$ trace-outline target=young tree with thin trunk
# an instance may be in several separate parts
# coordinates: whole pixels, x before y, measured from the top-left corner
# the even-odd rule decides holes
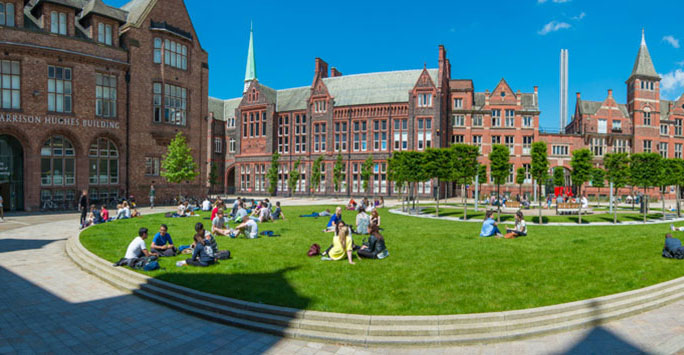
[[[400,191],[400,195],[403,189],[406,182],[406,177],[404,171],[404,152],[399,151],[393,153],[391,157],[388,160],[388,180],[394,182],[396,190]],[[405,195],[402,199],[402,211],[405,211],[404,205],[404,201],[406,197]]]
[[[519,186],[519,195],[522,199],[522,184],[524,183],[525,179],[526,172],[524,167],[520,167],[516,169],[516,174],[515,181]]]
[[[452,151],[448,148],[427,148],[424,154],[424,162],[423,164],[426,175],[432,179],[437,179],[438,193],[436,197],[436,216],[439,217],[439,190],[441,187],[440,181],[450,181],[452,177],[452,157],[451,159]]]
[[[454,182],[455,181],[462,186],[462,196],[464,208],[463,220],[467,220],[467,194],[465,190],[465,186],[471,183],[478,172],[478,165],[479,147],[465,144],[454,144],[451,148],[451,171]]]
[[[666,210],[665,201],[665,196],[666,191],[669,186],[676,186],[678,178],[676,175],[679,171],[678,162],[674,159],[662,159],[661,163],[660,176],[658,180],[660,189],[662,205],[663,214],[661,219],[665,220],[665,214]]]
[[[482,194],[481,193],[481,185],[486,182],[488,177],[487,172],[487,166],[483,164],[478,164],[478,193]],[[479,199],[479,195],[475,197]]]
[[[341,154],[338,154],[336,161],[333,168],[333,183],[335,192],[339,192],[341,183],[343,183],[342,179],[343,177],[344,166],[343,159]]]
[[[267,172],[266,178],[269,183],[268,190],[270,195],[274,197],[277,191],[278,176],[279,164],[280,154],[276,152],[272,156],[271,163]]]
[[[675,167],[675,171],[674,176],[675,174],[676,200],[676,204],[677,214],[678,218],[681,217],[681,206],[680,204],[681,188],[684,184],[684,160],[678,158],[673,159],[677,163],[673,166]]]
[[[165,178],[168,182],[178,184],[179,186],[179,195],[182,195],[182,182],[193,180],[199,173],[197,170],[197,165],[194,160],[191,153],[191,149],[188,145],[185,136],[179,131],[167,147],[167,150],[163,157],[161,165],[161,176]]]
[[[311,173],[311,180],[310,182],[311,192],[313,195],[317,189],[318,191],[319,185],[320,187],[321,171],[321,167],[323,163],[323,156],[319,156],[312,164]]]
[[[300,158],[296,160],[290,171],[288,178],[288,186],[290,194],[290,196],[293,196],[301,175],[299,169],[299,168],[301,164],[301,158]]]
[[[630,182],[629,174],[630,170],[629,166],[630,162],[630,158],[628,153],[609,153],[604,156],[604,166],[606,170],[606,175],[608,179],[613,185],[614,192],[613,200],[609,202],[613,205],[614,216],[613,221],[615,225],[617,222],[617,211],[618,207],[615,203],[615,199],[620,188],[624,187]]]
[[[500,185],[505,183],[510,173],[510,169],[511,165],[509,161],[510,155],[509,149],[505,145],[497,144],[493,144],[491,153],[489,155],[491,175],[497,187],[497,222],[500,222],[501,207],[500,190]]]
[[[593,168],[591,172],[591,181],[592,187],[596,187],[597,189],[597,195],[596,204],[598,207],[599,203],[600,193],[600,188],[605,186],[605,172],[603,169],[599,168]]]
[[[579,149],[572,152],[571,165],[572,169],[571,176],[573,184],[577,187],[578,194],[577,195],[580,201],[579,214],[579,224],[582,224],[582,205],[581,201],[582,195],[582,185],[591,179],[593,155],[589,149]]]
[[[414,210],[416,207],[417,199],[417,195],[416,191],[418,183],[428,180],[428,178],[423,165],[424,159],[423,157],[424,153],[416,151],[406,151],[404,158],[404,172],[406,179],[412,185],[411,194]]]
[[[532,160],[531,165],[531,173],[537,184],[537,192],[539,207],[538,205],[539,210],[538,223],[543,223],[542,216],[541,186],[548,180],[548,175],[549,167],[547,146],[545,142],[541,141],[533,142],[531,153]]]
[[[661,156],[656,153],[639,153],[631,155],[630,173],[631,181],[634,186],[641,186],[644,191],[642,202],[644,204],[643,213],[643,220],[645,224],[647,219],[648,205],[647,189],[654,186],[659,186],[658,180],[661,176]]]
[[[362,164],[361,169],[362,189],[367,193],[370,186],[370,182],[372,177],[374,163],[372,154],[367,157],[367,159]]]

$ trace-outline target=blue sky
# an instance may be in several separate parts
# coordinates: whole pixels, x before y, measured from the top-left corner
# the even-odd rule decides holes
[[[531,92],[538,84],[542,127],[557,128],[559,124],[559,53],[561,48],[569,49],[569,116],[574,111],[575,92],[580,91],[585,100],[604,100],[610,87],[619,102],[626,102],[626,80],[630,74],[639,47],[642,26],[646,31],[646,40],[657,71],[663,76],[661,97],[674,100],[684,92],[684,39],[684,28],[681,24],[684,1],[611,1],[567,0],[449,1],[444,3],[407,1],[356,1],[338,2],[185,0],[202,45],[210,54],[210,95],[221,99],[240,96],[243,85],[250,21],[254,23],[257,70],[260,82],[276,89],[310,85],[313,77],[314,57],[320,57],[345,74],[420,68],[425,64],[429,67],[437,68],[437,46],[444,43],[452,66],[452,78],[473,78],[476,91],[492,90],[503,76],[515,91]],[[110,5],[121,6],[126,0],[106,0]]]

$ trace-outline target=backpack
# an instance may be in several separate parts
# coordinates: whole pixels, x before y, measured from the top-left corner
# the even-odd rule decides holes
[[[159,269],[160,267],[157,261],[155,260],[147,263],[143,266],[143,270],[146,271],[151,271]]]
[[[320,254],[320,247],[318,244],[314,243],[315,244],[311,245],[307,254],[310,257],[316,256]]]

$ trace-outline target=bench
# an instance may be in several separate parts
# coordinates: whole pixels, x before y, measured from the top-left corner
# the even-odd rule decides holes
[[[516,201],[506,201],[505,206],[506,207],[502,208],[502,211],[509,212],[516,212],[521,209],[521,203]]]
[[[557,209],[557,214],[561,215],[566,214],[579,214],[579,210],[581,205],[578,203],[558,203],[557,206],[556,211]],[[586,208],[582,210],[583,214],[589,214],[593,213],[591,209],[590,208]]]

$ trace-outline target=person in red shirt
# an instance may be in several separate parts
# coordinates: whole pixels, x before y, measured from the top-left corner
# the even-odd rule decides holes
[[[103,221],[103,222],[107,222],[109,219],[109,214],[108,210],[107,210],[105,205],[102,205],[101,208],[100,214]]]
[[[219,206],[221,206],[222,202],[219,198],[214,204],[214,208],[212,209],[211,216],[211,220],[213,221],[216,216],[219,209]]]

